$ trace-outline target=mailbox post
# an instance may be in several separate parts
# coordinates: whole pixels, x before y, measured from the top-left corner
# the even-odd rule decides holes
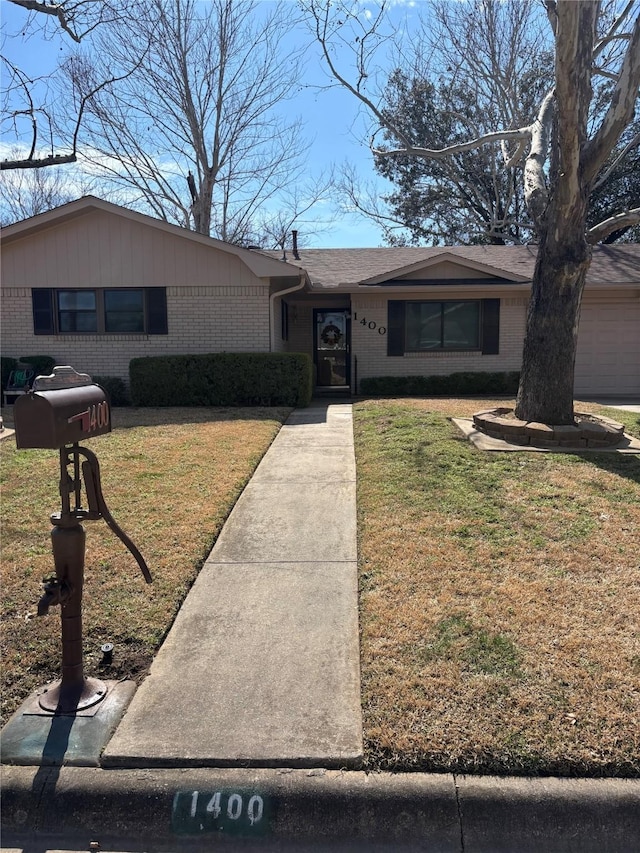
[[[39,696],[39,704],[44,712],[71,715],[96,705],[106,696],[107,686],[98,679],[85,677],[83,668],[82,603],[86,534],[81,521],[103,519],[134,556],[147,582],[152,580],[147,565],[135,545],[114,520],[105,503],[101,488],[99,462],[93,452],[79,445],[80,441],[111,432],[111,410],[106,392],[87,375],[78,373],[69,366],[57,366],[50,376],[36,378],[31,391],[19,398],[14,405],[14,421],[17,449],[46,448],[59,450],[61,511],[51,515],[52,530],[51,535],[55,575],[44,581],[44,593],[38,605],[38,616],[46,615],[51,606],[61,606],[62,662],[61,680],[45,688]],[[88,508],[82,508],[82,488],[83,484]]]

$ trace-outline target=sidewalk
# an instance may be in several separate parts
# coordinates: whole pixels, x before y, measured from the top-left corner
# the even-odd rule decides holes
[[[362,741],[360,708],[355,477],[351,404],[316,405],[293,413],[266,454],[232,512],[152,666],[104,754],[102,766],[222,766],[229,765],[353,767],[362,760]]]
[[[205,851],[224,843],[232,850],[428,850],[437,853],[596,853],[623,853],[640,850],[640,780],[527,779],[427,774],[368,774],[358,770],[362,757],[359,671],[355,470],[351,404],[319,403],[291,414],[238,501],[151,668],[103,753],[101,766],[3,766],[3,844],[26,851],[45,851],[50,838],[68,850],[70,837],[87,849],[96,841],[102,851]],[[68,725],[89,728],[91,720],[78,720]]]

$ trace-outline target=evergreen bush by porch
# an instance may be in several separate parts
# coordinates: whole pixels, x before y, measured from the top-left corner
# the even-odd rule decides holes
[[[519,371],[508,372],[458,372],[447,375],[372,377],[361,379],[359,393],[374,396],[406,397],[411,396],[464,396],[487,395],[515,395],[518,389]]]
[[[310,403],[312,392],[312,364],[309,355],[298,353],[213,353],[207,354],[133,358],[129,366],[131,399],[134,406],[247,406],[251,405],[270,406],[280,405],[303,407]]]

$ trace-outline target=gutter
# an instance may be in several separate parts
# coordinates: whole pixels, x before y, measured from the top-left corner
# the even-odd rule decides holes
[[[275,328],[275,313],[274,311],[275,299],[300,290],[304,287],[306,279],[306,271],[301,271],[300,276],[300,280],[298,284],[290,288],[272,293],[269,297],[269,351],[274,352]]]

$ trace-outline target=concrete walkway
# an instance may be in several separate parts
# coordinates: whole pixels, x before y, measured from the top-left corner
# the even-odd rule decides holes
[[[266,454],[232,512],[152,666],[104,754],[102,766],[222,766],[232,764],[299,767],[341,767],[358,765],[362,756],[359,671],[355,466],[351,404],[347,403],[318,404],[293,413]]]

